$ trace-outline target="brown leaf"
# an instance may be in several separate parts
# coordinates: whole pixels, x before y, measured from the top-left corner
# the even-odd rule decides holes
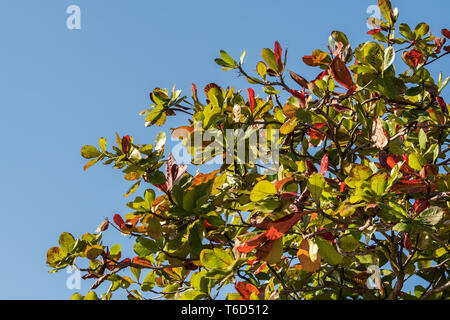
[[[109,224],[109,220],[108,218],[104,218],[106,219],[100,224],[96,230],[96,233],[99,233],[104,231],[108,229]]]
[[[343,62],[341,58],[337,57],[335,57],[332,62],[330,66],[331,75],[334,80],[348,89],[350,89],[353,85],[353,80],[351,75],[350,72],[346,66],[345,62]]]
[[[294,266],[295,268],[300,270],[304,270],[308,272],[315,272],[319,270],[321,266],[321,258],[319,254],[317,254],[317,259],[313,262],[309,254],[309,244],[307,240],[303,240],[300,244],[299,249],[297,253],[297,256],[300,262],[300,264]]]
[[[306,79],[299,75],[289,70],[288,71],[289,73],[291,78],[298,84],[304,88],[307,88],[308,85],[308,81]]]

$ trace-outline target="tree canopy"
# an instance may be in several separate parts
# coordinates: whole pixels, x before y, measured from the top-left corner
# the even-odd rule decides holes
[[[125,196],[130,197],[142,185],[146,190],[127,204],[130,212],[125,215],[115,214],[100,225],[95,234],[87,233],[78,238],[67,232],[60,234],[59,245],[47,250],[47,263],[53,272],[75,265],[93,288],[85,297],[76,292],[71,299],[110,299],[117,290],[126,290],[129,299],[146,299],[157,295],[167,299],[214,299],[225,289],[227,299],[447,299],[450,295],[449,251],[450,209],[449,110],[442,93],[449,80],[441,74],[435,80],[428,69],[429,65],[449,54],[450,46],[444,46],[450,32],[445,28],[439,36],[432,35],[426,22],[413,27],[398,21],[398,10],[387,0],[378,0],[383,19],[370,18],[372,40],[352,48],[347,36],[339,31],[332,31],[327,48],[318,49],[302,58],[304,64],[318,69],[317,78],[308,80],[287,68],[287,52],[277,40],[273,48],[263,48],[254,75],[244,66],[245,52],[237,60],[222,50],[215,62],[226,71],[233,70],[246,78],[253,88],[262,88],[264,96],[256,96],[252,88],[221,87],[214,83],[208,84],[201,93],[193,83],[190,98],[179,90],[155,89],[150,93],[151,107],[141,112],[147,127],[162,126],[170,116],[186,117],[186,125],[173,129],[172,136],[180,139],[192,163],[183,164],[165,149],[166,133],[160,133],[153,144],[138,144],[129,135],[117,136],[116,144],[109,149],[104,138],[99,139],[99,147],[84,145],[80,154],[88,160],[84,170],[99,162],[120,170],[131,186]],[[135,239],[133,256],[125,257],[119,244],[107,244],[102,241],[103,232],[118,232]],[[215,170],[209,172],[208,160],[221,159]],[[418,279],[427,283],[405,290],[407,284]],[[188,167],[200,167],[206,173],[189,174]],[[97,296],[96,288],[107,288]]]

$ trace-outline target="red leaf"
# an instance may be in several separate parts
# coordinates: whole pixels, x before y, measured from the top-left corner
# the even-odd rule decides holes
[[[123,219],[122,218],[119,214],[115,214],[113,218],[114,222],[120,227],[121,227],[125,224]]]
[[[324,133],[323,135],[320,131],[313,129],[316,128],[316,129],[320,129],[325,126],[326,126],[326,123],[313,123],[313,126],[314,128],[311,128],[309,131],[309,135],[311,139],[313,139],[322,140],[324,137]]]
[[[299,91],[293,89],[289,89],[291,90],[289,91],[292,95],[298,99],[301,106],[304,107],[306,106],[306,102],[305,95]]]
[[[321,161],[320,170],[320,175],[321,173],[324,177],[328,170],[329,164],[329,154],[327,153],[322,157]]]
[[[249,300],[252,293],[254,293],[257,295],[259,294],[259,290],[253,285],[249,283],[245,282],[239,282],[235,284],[235,288],[240,295],[243,300]]]
[[[128,151],[129,153],[131,143],[130,143],[131,138],[127,135],[123,137],[121,142],[122,146],[122,150],[124,154],[128,154]]]
[[[154,184],[154,186],[158,188],[161,191],[166,192],[164,193],[168,192],[168,190],[167,183],[162,183],[164,184],[157,184],[159,185]]]
[[[345,182],[341,182],[340,187],[340,192],[343,193],[347,188],[348,190],[348,187],[346,183]]]
[[[280,238],[294,226],[304,215],[305,214],[299,213],[292,213],[284,217],[268,223],[268,230],[266,231],[266,235],[269,240],[276,240]]]
[[[446,42],[446,39],[444,38],[435,37],[435,41],[436,45],[434,51],[434,52],[438,54],[440,53],[443,46]]]
[[[206,231],[217,230],[218,228],[213,226],[208,222],[206,218],[205,217],[204,222]]]
[[[439,104],[441,107],[442,108],[447,108],[447,104],[446,103],[442,97],[438,96],[436,99]]]
[[[446,29],[442,29],[442,33],[446,38],[450,39],[450,31]]]
[[[404,60],[405,59],[408,63],[409,65],[414,67],[415,69],[419,64],[423,64],[425,61],[425,60],[422,54],[422,53],[415,49],[413,49],[411,50],[403,53]]]
[[[429,207],[429,202],[426,200],[422,200],[416,199],[412,207],[411,208],[417,216],[419,214],[428,207]]]
[[[282,63],[281,59],[282,55],[282,49],[279,42],[277,41],[276,40],[274,51],[276,60],[278,64],[280,70],[282,67]]]
[[[267,262],[265,262],[261,264],[260,267],[259,266],[257,270],[255,270],[254,274],[256,275],[262,271],[267,266]]]
[[[380,28],[378,29],[372,29],[367,32],[368,35],[373,35],[378,33],[382,31],[382,29]]]
[[[395,191],[398,193],[426,193],[434,191],[437,185],[433,184],[427,185],[423,180],[419,179],[405,180],[409,178],[403,178],[398,181],[395,185],[391,187],[391,191]]]
[[[329,231],[328,232],[316,234],[320,237],[324,239],[332,242],[333,243],[334,243],[334,239],[335,239],[334,235]],[[326,230],[325,228],[321,228],[317,231],[321,231]]]
[[[193,82],[191,86],[192,92],[192,94],[195,99],[198,100],[197,93],[197,87]]]
[[[327,74],[328,76],[329,71],[328,73],[328,69],[324,71],[319,74],[318,75],[315,79],[316,80],[320,79],[321,81]]]
[[[253,114],[255,103],[255,95],[253,89],[249,88],[248,89],[248,98],[249,104],[252,114]]]
[[[306,175],[308,176],[312,174],[313,173],[317,173],[318,171],[314,164],[308,159],[306,161]]]
[[[335,81],[349,89],[353,86],[353,80],[351,75],[350,72],[346,66],[345,62],[340,58],[339,57],[335,57],[332,62],[330,66],[331,75]]]

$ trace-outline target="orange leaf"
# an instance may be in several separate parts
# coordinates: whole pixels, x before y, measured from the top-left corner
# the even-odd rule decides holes
[[[292,177],[288,177],[286,178],[285,178],[281,180],[277,181],[272,184],[274,184],[277,191],[280,191],[283,186],[287,183],[293,180],[293,178]]]
[[[250,252],[260,245],[262,243],[266,242],[267,240],[266,232],[261,234],[245,242],[240,246],[238,247],[238,251],[242,253],[246,253]]]
[[[134,264],[143,267],[152,267],[152,264],[146,259],[138,257],[134,257],[132,261],[133,263]]]
[[[194,130],[194,128],[189,126],[181,126],[172,130],[172,136],[175,140],[176,138],[181,139],[188,138],[190,135]]]
[[[195,176],[193,181],[192,186],[196,186],[207,183],[215,178],[215,177],[220,170],[219,169],[207,174],[204,174],[200,173]]]
[[[235,284],[235,287],[237,291],[241,296],[244,300],[249,300],[252,293],[254,293],[257,295],[259,294],[259,290],[253,285],[249,283],[245,282],[239,282]]]
[[[280,238],[281,237],[295,225],[304,215],[304,213],[292,213],[284,217],[268,223],[268,230],[266,233],[267,238],[270,240],[275,240]]]

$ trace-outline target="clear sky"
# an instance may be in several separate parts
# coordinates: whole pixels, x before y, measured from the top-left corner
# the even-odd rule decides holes
[[[93,232],[104,217],[119,213],[123,215],[129,212],[125,206],[129,199],[122,196],[129,186],[120,172],[102,165],[83,171],[84,160],[80,155],[80,148],[85,144],[97,145],[99,136],[107,138],[110,147],[115,140],[115,133],[132,135],[136,142],[151,144],[159,132],[184,123],[182,114],[175,122],[172,117],[163,128],[144,128],[144,119],[137,114],[149,104],[148,93],[156,87],[171,88],[174,84],[188,94],[193,81],[200,89],[211,81],[223,86],[232,85],[245,89],[250,85],[232,72],[224,72],[213,62],[222,48],[236,58],[246,49],[246,69],[253,71],[264,47],[272,47],[275,40],[289,47],[288,68],[308,78],[314,77],[318,71],[303,64],[300,58],[318,48],[325,49],[332,30],[344,31],[353,45],[369,40],[365,21],[369,15],[365,10],[377,0],[317,1],[303,1],[229,0],[225,1],[85,0],[1,0],[0,5],[0,123],[1,151],[0,213],[2,219],[0,237],[0,299],[68,299],[74,292],[66,288],[67,273],[49,274],[45,262],[47,249],[57,244],[59,234],[65,230],[78,237],[87,232]],[[393,5],[399,8],[401,20],[413,26],[422,21],[429,23],[433,34],[439,34],[442,27],[450,28],[448,17],[450,2],[443,0],[426,1],[393,0]],[[81,30],[70,30],[66,28],[67,7],[73,4],[81,7]],[[123,247],[132,245],[134,241],[109,230],[103,235],[106,242],[120,241]],[[440,70],[448,77],[448,60],[434,64],[432,70],[435,77]],[[86,294],[91,283],[83,280],[81,292]]]

